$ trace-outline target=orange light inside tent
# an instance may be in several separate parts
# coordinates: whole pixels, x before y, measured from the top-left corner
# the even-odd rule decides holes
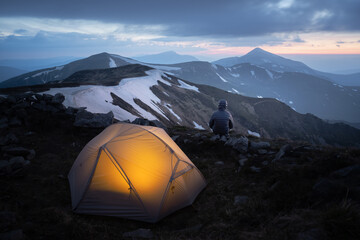
[[[119,165],[137,192],[143,196],[147,196],[148,200],[157,200],[158,196],[162,196],[171,176],[175,160],[169,161],[174,156],[170,152],[169,148],[157,140],[153,138],[146,138],[142,141],[139,142],[139,139],[133,140],[129,139],[125,142],[119,141],[115,141],[107,144],[106,148],[107,148]]]

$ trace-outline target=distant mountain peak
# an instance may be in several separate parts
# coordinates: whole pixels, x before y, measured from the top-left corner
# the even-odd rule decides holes
[[[244,56],[249,55],[247,56],[253,55],[251,56],[257,55],[261,55],[274,56],[278,56],[274,54],[264,50],[258,47],[256,48],[255,48]],[[280,57],[279,55],[278,57]]]

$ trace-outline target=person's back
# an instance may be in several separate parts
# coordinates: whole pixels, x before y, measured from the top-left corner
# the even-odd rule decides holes
[[[225,100],[220,100],[219,103],[218,107],[218,111],[217,111],[213,113],[209,122],[209,125],[215,134],[223,135],[228,136],[229,132],[230,131],[228,130],[233,128],[233,119],[231,113],[226,110],[227,106],[227,101]]]

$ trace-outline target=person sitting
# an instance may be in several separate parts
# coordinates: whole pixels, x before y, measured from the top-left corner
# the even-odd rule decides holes
[[[227,109],[227,101],[223,99],[219,101],[218,106],[218,110],[213,113],[209,122],[209,127],[213,130],[214,134],[218,134],[217,135],[229,137],[229,130],[233,128],[233,119],[231,114]]]

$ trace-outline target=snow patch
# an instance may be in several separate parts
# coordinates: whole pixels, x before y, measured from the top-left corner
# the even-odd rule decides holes
[[[289,104],[293,104],[293,101],[289,101]]]
[[[162,72],[158,70],[150,70],[146,72],[147,76],[134,78],[127,78],[122,80],[118,86],[95,86],[89,85],[70,88],[57,88],[51,89],[45,93],[51,94],[53,95],[59,92],[63,93],[65,97],[64,105],[68,107],[69,106],[77,108],[82,107],[86,107],[88,111],[95,113],[105,113],[112,111],[116,119],[121,120],[133,120],[137,117],[118,106],[113,105],[112,102],[111,92],[115,94],[131,105],[135,109],[139,112],[141,116],[150,120],[158,119],[153,115],[137,105],[134,100],[135,98],[139,99],[165,118],[168,119],[158,106],[161,101],[150,89],[152,86],[157,85],[158,81],[164,82],[161,77]]]
[[[257,96],[257,98],[263,98],[263,96]]]
[[[213,68],[217,70],[218,68],[215,64],[211,64]]]
[[[230,74],[234,77],[240,77],[240,74],[232,74],[232,73]]]
[[[114,60],[110,57],[109,60],[109,67],[112,68],[116,68],[117,66]]]
[[[182,120],[172,109],[168,104],[165,104],[165,106],[171,113],[172,114],[180,121],[182,121]]]
[[[251,70],[251,75],[254,76],[255,76],[255,74],[253,70]]]
[[[64,68],[64,64],[63,66],[58,66],[54,69],[59,71],[62,70]]]
[[[238,94],[239,94],[239,91],[233,88],[231,89]]]
[[[229,82],[221,76],[217,73],[216,73],[220,79],[224,82]]]
[[[194,121],[193,122],[193,123],[195,127],[193,128],[201,130],[205,130],[203,127]]]
[[[247,131],[249,135],[255,137],[260,138],[260,134],[256,132],[253,132],[249,130]]]
[[[165,92],[163,92],[165,95],[169,97],[169,94]]]
[[[180,85],[179,87],[186,89],[191,90],[198,92],[199,92],[198,88],[194,86],[188,84],[180,80],[177,81],[181,84]]]
[[[273,73],[268,70],[269,69],[265,69],[270,78],[273,79]]]
[[[359,90],[355,89],[351,89],[356,92]]]

